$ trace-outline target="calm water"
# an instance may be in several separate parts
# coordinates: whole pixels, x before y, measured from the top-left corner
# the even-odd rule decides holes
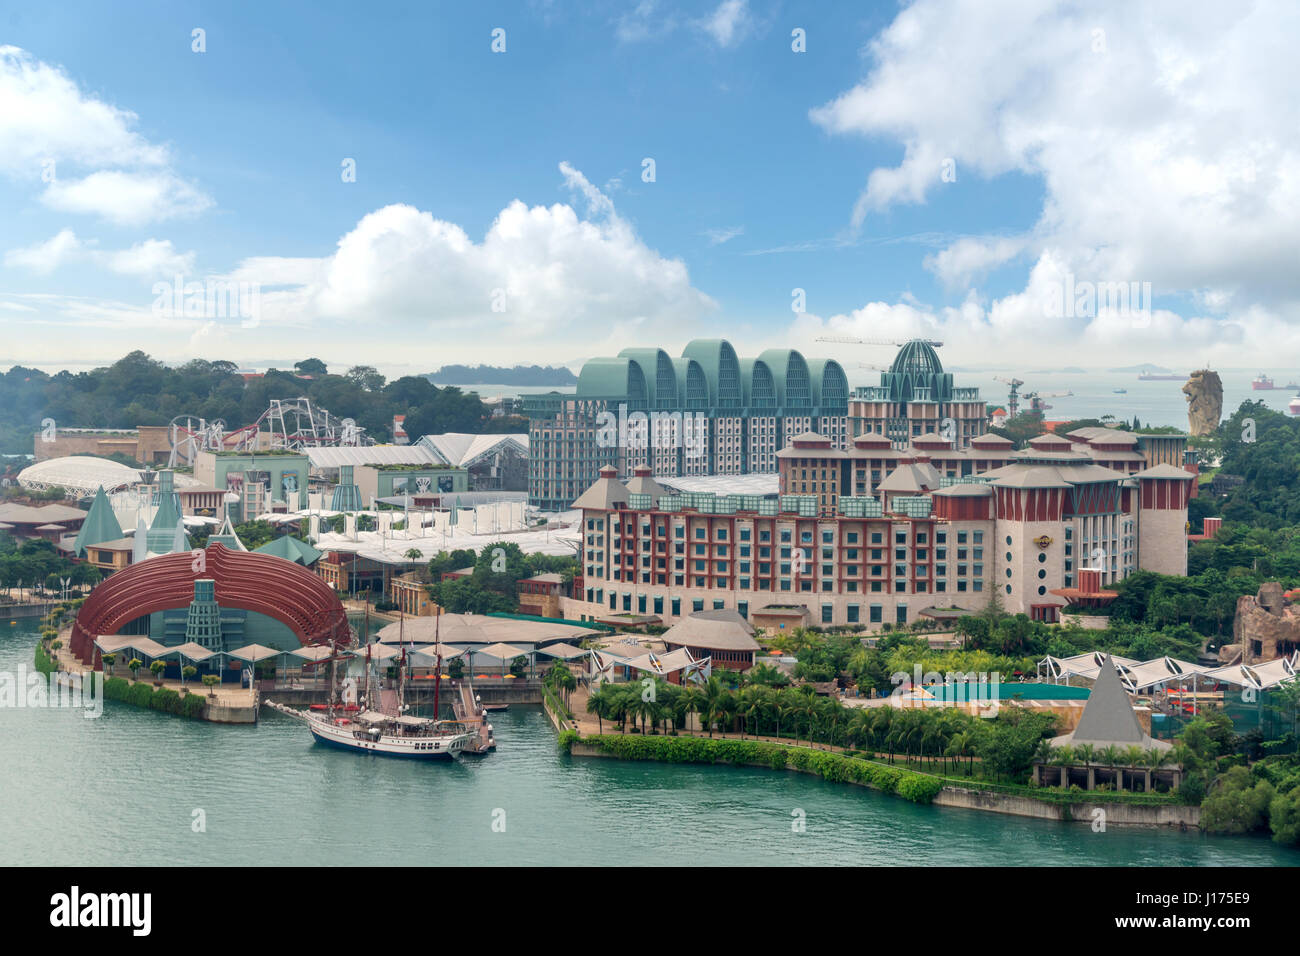
[[[271,713],[257,727],[227,727],[191,722],[108,701],[103,717],[90,720],[71,710],[0,709],[0,864],[527,864],[583,863],[602,864],[1041,864],[1300,865],[1300,853],[1281,850],[1265,839],[1200,837],[1158,830],[1118,828],[1094,835],[1089,828],[953,809],[917,806],[861,788],[829,784],[810,776],[743,769],[657,765],[568,757],[557,752],[554,734],[539,708],[516,708],[495,716],[500,753],[441,766],[357,756],[313,745],[301,724]],[[31,663],[33,627],[0,622],[0,671]],[[194,810],[206,811],[206,833],[192,832]],[[796,808],[806,814],[806,833],[791,832]],[[504,811],[505,833],[492,829]]]

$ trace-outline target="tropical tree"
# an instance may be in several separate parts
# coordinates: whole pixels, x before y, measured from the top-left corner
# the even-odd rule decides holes
[[[596,715],[598,719],[598,733],[603,734],[603,719],[608,701],[603,685],[589,691],[586,704],[586,712]]]
[[[221,679],[219,675],[213,674],[206,674],[201,679],[203,684],[209,688],[209,696],[215,698],[215,692],[214,688],[219,684]]]
[[[132,658],[127,665],[132,674],[133,680],[138,680],[138,672],[143,666],[143,661],[137,658]]]

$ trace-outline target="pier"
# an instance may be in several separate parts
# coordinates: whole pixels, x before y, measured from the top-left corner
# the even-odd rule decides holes
[[[452,698],[453,710],[458,721],[474,732],[475,738],[473,742],[465,747],[464,753],[485,754],[495,749],[495,742],[486,711],[470,682],[466,680],[458,683],[455,694]]]

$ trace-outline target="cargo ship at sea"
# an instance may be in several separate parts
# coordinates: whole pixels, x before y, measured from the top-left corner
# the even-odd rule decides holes
[[[1181,381],[1186,380],[1189,376],[1173,373],[1161,373],[1143,372],[1138,375],[1138,381]]]

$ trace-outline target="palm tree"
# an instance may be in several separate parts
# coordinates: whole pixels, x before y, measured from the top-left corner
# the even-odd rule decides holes
[[[1146,768],[1145,779],[1145,792],[1151,792],[1153,785],[1153,773],[1170,760],[1170,751],[1155,747],[1144,750],[1143,761]]]
[[[1122,773],[1118,768],[1120,757],[1119,749],[1113,745],[1109,745],[1100,752],[1100,762],[1106,766],[1115,769],[1116,774],[1117,790],[1123,790]]]
[[[603,687],[589,691],[586,706],[586,712],[596,715],[598,719],[598,733],[603,734],[603,721],[602,719],[605,715],[605,709],[607,705],[607,698]]]
[[[952,736],[944,755],[959,759],[964,756],[973,758],[974,752],[974,740],[972,735],[964,732],[958,732]],[[968,776],[973,772],[973,768],[968,765]]]
[[[1073,747],[1067,745],[1060,747],[1052,748],[1050,761],[1052,765],[1062,768],[1059,780],[1063,786],[1068,779],[1068,769],[1075,761],[1075,752]]]
[[[1124,749],[1121,755],[1121,762],[1126,766],[1135,771],[1138,766],[1143,765],[1145,754],[1142,748],[1135,745],[1130,745]]]
[[[710,675],[703,689],[703,714],[707,727],[709,736],[713,737],[713,728],[716,718],[722,714],[722,703],[725,692],[717,675]]]

